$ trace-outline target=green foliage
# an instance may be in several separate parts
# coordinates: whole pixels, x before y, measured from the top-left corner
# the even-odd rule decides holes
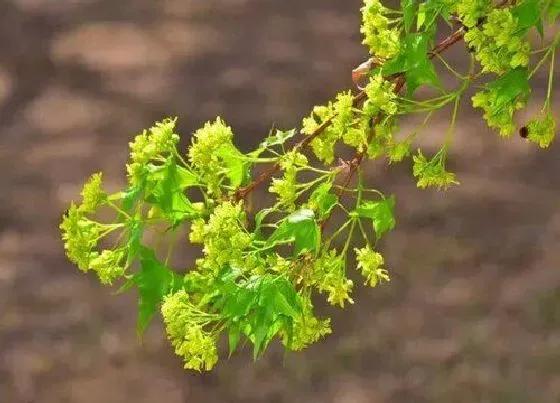
[[[355,248],[356,255],[356,259],[358,263],[358,267],[366,280],[365,284],[368,284],[373,287],[382,281],[390,281],[387,270],[381,267],[384,263],[384,259],[381,254],[372,250],[369,246],[367,246],[361,249]]]
[[[532,49],[529,40],[532,31],[542,35],[560,15],[560,3],[556,0],[522,0],[497,3],[489,0],[401,0],[398,11],[386,7],[378,0],[365,0],[361,9],[363,41],[372,57],[358,73],[367,79],[358,94],[344,90],[303,119],[300,138],[296,129],[271,131],[254,150],[243,153],[234,144],[235,134],[221,117],[206,123],[194,133],[188,150],[177,149],[180,137],[175,131],[176,119],[165,119],[135,137],[130,144],[130,159],[126,165],[127,182],[121,192],[106,194],[101,173],[94,174],[83,186],[81,203],[71,203],[60,225],[67,257],[83,272],[94,271],[102,284],[121,283],[119,291],[138,289],[138,336],[160,310],[168,338],[187,368],[199,371],[212,369],[218,361],[219,338],[227,338],[230,356],[241,344],[250,343],[256,360],[275,339],[290,351],[299,351],[331,333],[330,318],[316,318],[313,307],[318,297],[341,308],[354,303],[349,268],[358,271],[367,286],[377,287],[391,280],[378,244],[396,226],[395,198],[367,185],[364,175],[364,162],[378,159],[390,163],[409,162],[418,187],[444,189],[458,183],[455,174],[445,169],[455,130],[459,107],[467,89],[480,80],[480,89],[472,98],[473,106],[482,109],[485,121],[505,138],[516,130],[515,112],[526,106],[531,92],[531,79],[545,64],[549,66],[548,90],[542,108],[521,130],[528,141],[544,148],[553,143],[556,125],[551,106],[555,52],[560,40],[558,32],[551,43]],[[428,153],[420,149],[411,156],[411,145],[436,111],[453,104],[450,126],[439,151]],[[184,244],[186,228],[190,244],[201,246],[201,255],[184,274],[170,262],[174,246]],[[463,37],[472,53],[469,71],[460,74],[440,55]],[[249,193],[266,184],[275,201],[255,212],[250,210]],[[400,115],[423,114],[422,124],[404,138],[398,138]],[[439,22],[463,25],[444,41],[434,44]],[[454,90],[445,89],[438,75],[438,62],[458,80]],[[430,86],[438,91],[435,97],[419,97],[417,89]],[[339,148],[351,149],[355,156],[345,162],[338,156]],[[271,165],[253,180],[253,168],[263,164]],[[342,220],[334,227],[329,220],[335,212]],[[158,235],[152,243],[147,233]],[[314,156],[323,164],[314,164]],[[97,217],[109,218],[103,223]]]
[[[524,107],[530,94],[530,88],[528,80],[528,72],[526,68],[516,68],[503,75],[498,79],[485,85],[484,90],[479,92],[472,98],[473,106],[482,108],[484,111],[484,118],[487,122],[489,127],[498,129],[501,136],[509,136],[515,130],[515,125],[513,120],[515,111]]]
[[[276,335],[280,333],[287,341],[287,347],[292,346],[294,321],[302,315],[302,306],[300,298],[292,284],[284,277],[268,273],[263,275],[253,275],[248,278],[239,278],[242,270],[236,270],[227,274],[217,282],[216,289],[220,294],[213,306],[213,308],[219,311],[229,327],[229,342],[230,354],[234,352],[236,348],[241,335],[244,334],[254,345],[253,355],[256,359]]]
[[[407,95],[411,96],[417,88],[424,84],[429,84],[439,88],[441,87],[440,81],[433,64],[428,57],[428,53],[433,44],[433,38],[435,30],[431,29],[428,31],[413,33],[407,33],[402,40],[403,44],[403,51],[398,57],[391,61],[384,64],[381,70],[384,74],[391,74],[404,72],[407,84]]]
[[[320,229],[315,219],[313,210],[303,209],[293,213],[286,217],[276,229],[267,242],[267,248],[278,244],[287,243],[294,243],[294,256],[298,256],[302,252],[307,251],[317,253],[320,247],[321,238]]]
[[[502,74],[512,68],[525,67],[529,64],[530,44],[527,37],[528,26],[528,21],[522,21],[509,9],[494,9],[485,17],[485,21],[480,27],[477,25],[471,28],[465,35],[465,39],[469,45],[475,49],[475,58],[480,62],[483,67],[483,72],[491,72]]]
[[[367,45],[372,55],[381,59],[389,59],[396,55],[399,51],[399,29],[389,27],[395,22],[386,16],[389,15],[391,10],[381,4],[380,0],[365,0],[362,9],[362,25],[360,31],[364,36],[363,44]]]
[[[555,136],[556,123],[554,118],[550,111],[541,114],[541,116],[532,119],[527,122],[528,136],[528,140],[529,140],[537,144],[542,148],[548,147],[552,142]]]
[[[374,230],[378,239],[388,231],[393,229],[395,226],[394,210],[395,198],[396,197],[392,196],[379,201],[366,201],[357,206],[356,212],[358,213],[359,217],[368,218],[372,220]]]
[[[422,153],[420,149],[413,159],[413,175],[418,178],[417,186],[421,188],[434,187],[446,189],[448,187],[452,184],[458,184],[453,173],[446,171],[445,164],[446,149],[444,146],[432,159],[428,160]]]
[[[545,5],[545,12],[547,18],[548,16],[548,22],[553,25],[560,14],[560,0],[551,0],[549,1],[544,3]]]

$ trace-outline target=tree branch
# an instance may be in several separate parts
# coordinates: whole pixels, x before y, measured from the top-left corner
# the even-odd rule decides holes
[[[249,193],[268,180],[282,168],[278,162],[260,174],[254,181],[245,186],[238,188],[235,192],[233,196],[234,201],[239,201],[245,199]],[[456,43],[463,39],[465,32],[463,28],[460,28],[435,46],[429,53],[430,59],[443,52]],[[313,132],[295,144],[292,150],[299,150],[308,146],[310,142],[322,133],[332,122],[334,116],[326,120]],[[344,182],[345,186],[349,183],[357,168],[361,163],[365,156],[365,151],[358,152],[350,162],[350,169],[347,177]],[[399,93],[405,85],[404,73],[399,73],[393,77],[395,84],[395,92]],[[354,105],[360,104],[366,97],[366,93],[362,90],[354,98]],[[327,219],[323,222],[322,227],[326,224]],[[368,143],[371,139],[372,138],[368,138]]]

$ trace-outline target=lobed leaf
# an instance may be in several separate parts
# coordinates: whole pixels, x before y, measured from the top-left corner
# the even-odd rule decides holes
[[[373,224],[377,239],[380,239],[387,231],[392,230],[395,226],[396,221],[394,215],[395,196],[394,195],[379,201],[366,201],[359,205],[356,211],[360,217],[371,219]]]
[[[437,88],[441,88],[441,84],[432,61],[428,58],[428,52],[431,46],[433,40],[434,30],[415,33],[409,33],[404,37],[402,50],[399,56],[393,60],[385,64],[381,69],[382,73],[389,75],[399,73],[404,73],[406,78],[407,86],[407,95],[411,96],[419,86],[426,84],[430,84]]]
[[[164,296],[171,292],[176,291],[183,286],[183,277],[171,271],[168,267],[158,260],[153,249],[141,245],[140,250],[140,271],[133,276],[133,280],[138,288],[139,294],[138,331],[138,336],[141,337],[147,326],[159,308]]]
[[[279,242],[294,242],[294,256],[298,255],[302,252],[307,250],[316,254],[319,250],[320,246],[321,233],[320,228],[315,219],[313,210],[307,209],[301,209],[288,216],[273,233],[268,239],[267,244],[269,246]]]
[[[163,166],[151,166],[150,173],[147,179],[147,187],[149,190],[145,198],[147,202],[156,206],[172,224],[175,227],[187,219],[196,218],[199,214],[185,194],[185,189],[189,187],[197,184],[196,176],[185,169],[177,165],[174,159],[170,157]]]
[[[312,193],[309,198],[309,204],[316,208],[318,212],[321,219],[329,216],[332,210],[336,205],[338,201],[338,198],[336,194],[330,192],[333,184],[329,182],[320,184]]]

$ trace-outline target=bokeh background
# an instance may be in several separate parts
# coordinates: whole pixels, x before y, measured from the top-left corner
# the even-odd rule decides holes
[[[386,163],[368,164],[368,182],[398,197],[398,226],[381,245],[393,277],[391,285],[372,290],[356,286],[355,305],[347,309],[323,308],[333,316],[333,335],[301,353],[284,355],[277,345],[254,364],[248,348],[221,362],[213,373],[199,375],[185,371],[165,339],[160,321],[156,320],[139,346],[135,336],[136,302],[134,293],[114,296],[91,275],[83,275],[65,259],[58,231],[61,214],[91,173],[102,169],[110,189],[123,185],[128,141],[145,127],[166,116],[178,116],[184,145],[198,126],[220,114],[234,127],[241,148],[255,145],[274,123],[285,128],[297,126],[310,107],[351,86],[350,70],[366,58],[366,50],[360,45],[358,0],[0,0],[0,403],[296,402],[443,402],[560,402],[560,193],[560,149],[558,144],[543,152],[516,136],[504,141],[484,126],[480,113],[464,103],[449,165],[462,184],[445,193],[417,190],[409,163],[388,167]],[[418,143],[435,152],[450,116],[444,112]],[[542,99],[547,73],[535,76],[535,99]],[[461,43],[448,54],[456,61],[465,49]],[[532,115],[539,104],[534,104],[522,118]],[[413,127],[404,121],[403,133]]]

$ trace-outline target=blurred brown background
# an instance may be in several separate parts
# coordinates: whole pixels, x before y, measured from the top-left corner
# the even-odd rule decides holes
[[[128,140],[155,120],[176,115],[186,145],[193,130],[220,114],[232,125],[243,148],[256,144],[274,122],[285,128],[296,126],[312,105],[325,102],[338,91],[350,86],[350,70],[366,58],[359,36],[359,0],[0,0],[0,403],[243,402],[394,402],[560,402],[560,274],[559,145],[542,152],[518,137],[503,140],[484,126],[480,112],[464,105],[449,166],[462,183],[445,194],[416,189],[408,163],[388,168],[386,163],[371,165],[369,181],[387,193],[397,193],[399,225],[381,245],[394,279],[389,286],[373,290],[356,287],[355,305],[344,311],[329,307],[323,311],[333,315],[334,333],[303,353],[284,355],[276,345],[260,360],[253,364],[247,349],[220,363],[213,373],[200,375],[185,371],[166,341],[159,320],[150,328],[141,347],[135,337],[135,294],[114,296],[91,275],[82,275],[65,259],[57,229],[63,209],[78,195],[82,182],[93,172],[103,170],[110,188],[123,185]],[[435,151],[449,118],[444,112],[439,121],[424,133],[420,144]],[[541,99],[547,79],[543,73],[535,78],[536,98]],[[460,43],[449,57],[465,53]],[[403,132],[413,127],[404,122]],[[524,116],[533,114],[536,104]]]

